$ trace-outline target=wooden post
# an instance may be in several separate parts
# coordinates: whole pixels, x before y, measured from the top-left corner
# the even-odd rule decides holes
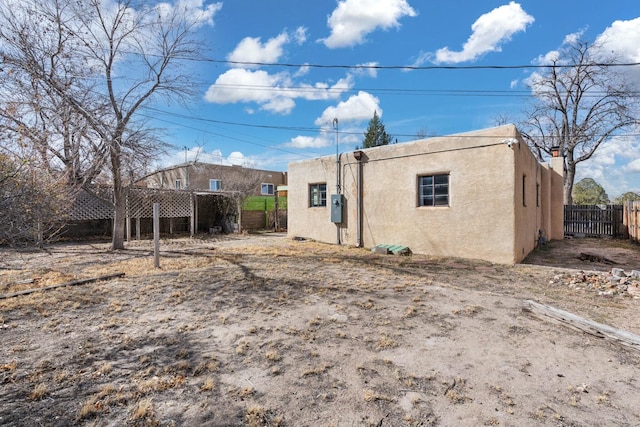
[[[277,188],[274,195],[274,208],[275,222],[274,227],[275,225],[275,231],[278,232],[280,231],[279,218],[279,206],[278,193]]]
[[[126,241],[129,242],[131,241],[131,228],[130,207],[130,203],[129,194],[127,191],[126,200],[126,208],[125,223],[126,229],[125,227]]]
[[[198,198],[192,191],[190,194],[191,201],[190,210],[190,236],[193,238],[197,231],[198,213]]]
[[[159,255],[159,236],[160,234],[159,203],[153,203],[153,223],[154,245],[154,268],[160,268]]]
[[[136,240],[141,240],[141,232],[140,228],[141,226],[141,222],[140,217],[137,217],[136,220]]]
[[[626,346],[637,351],[640,351],[640,336],[634,334],[623,330],[618,329],[586,319],[580,317],[574,314],[549,306],[529,300],[525,300],[522,305],[523,311],[541,319],[560,324],[567,327],[601,338],[605,338],[612,341]]]

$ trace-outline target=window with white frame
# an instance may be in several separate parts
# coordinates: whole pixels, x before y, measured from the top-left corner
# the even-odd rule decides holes
[[[438,174],[434,175],[426,175],[418,177],[418,206],[426,206],[445,207],[449,206],[449,174]]]
[[[175,184],[174,182],[175,188],[175,189],[180,190],[178,189],[182,189],[182,184],[181,179],[175,179]]]
[[[209,179],[209,190],[212,191],[220,191],[221,189],[221,180],[217,179]]]
[[[261,186],[261,195],[274,195],[274,184],[268,183],[262,183]]]
[[[326,207],[326,183],[320,183],[316,184],[309,184],[309,207]]]

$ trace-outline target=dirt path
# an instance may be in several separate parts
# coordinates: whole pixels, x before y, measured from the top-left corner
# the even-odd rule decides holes
[[[271,426],[417,426],[540,425],[559,426],[640,425],[640,354],[595,337],[532,318],[521,311],[522,300],[531,299],[640,335],[640,300],[625,292],[602,293],[602,289],[573,279],[577,271],[560,269],[575,261],[566,253],[594,247],[595,242],[560,242],[532,255],[525,264],[513,267],[463,260],[376,255],[365,250],[290,240],[280,234],[209,240],[176,239],[162,242],[161,270],[154,270],[150,242],[133,242],[125,251],[109,252],[105,243],[56,245],[43,252],[0,251],[0,294],[43,284],[125,271],[125,278],[0,300],[0,425]],[[640,253],[637,247],[608,245],[597,249],[618,260],[619,269],[640,269]],[[580,261],[582,269],[610,271],[610,265]],[[557,268],[536,265],[552,260]]]

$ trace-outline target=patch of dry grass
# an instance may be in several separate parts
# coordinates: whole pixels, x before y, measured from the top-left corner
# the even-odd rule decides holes
[[[106,275],[124,271],[128,277],[133,277],[151,274],[155,274],[159,272],[176,271],[209,267],[221,261],[215,257],[196,256],[185,253],[185,256],[171,257],[161,256],[160,265],[160,271],[154,267],[154,260],[152,256],[144,257],[139,257],[123,261],[114,262],[109,264],[89,267],[83,270],[83,274],[89,277]]]
[[[457,404],[462,404],[472,399],[463,393],[466,386],[466,380],[460,377],[456,377],[453,381],[452,384],[444,383],[447,387],[444,394],[451,402]]]
[[[270,411],[266,409],[262,406],[256,405],[251,405],[246,411],[244,419],[245,424],[249,427],[279,427],[284,425],[284,419],[279,416],[274,416]]]
[[[34,388],[32,392],[30,393],[29,398],[32,400],[39,400],[45,397],[48,393],[48,387],[46,383],[38,383]]]
[[[143,425],[148,426],[155,426],[159,424],[154,418],[154,408],[153,404],[152,399],[148,398],[144,398],[137,402],[132,411],[131,416],[131,420],[135,421],[139,424],[143,420]]]
[[[207,377],[204,382],[200,388],[201,391],[209,391],[213,390],[215,386],[215,382],[213,378],[211,377]]]
[[[99,367],[96,373],[99,375],[107,375],[112,372],[113,368],[112,364],[108,362],[105,362]]]
[[[306,377],[320,375],[326,372],[330,367],[329,365],[322,365],[320,366],[310,367],[306,369],[301,373],[301,377],[304,378]]]
[[[396,399],[393,397],[382,394],[369,389],[365,389],[363,393],[363,397],[366,402],[383,401],[390,402],[394,402]]]
[[[483,307],[476,305],[468,305],[460,309],[456,309],[452,310],[452,314],[459,315],[469,317],[473,317],[478,314],[483,310]]]
[[[274,349],[275,350],[270,350],[266,351],[265,356],[266,359],[273,362],[276,362],[282,359],[278,351]]]
[[[381,334],[377,342],[377,348],[380,349],[387,349],[395,347],[397,345],[395,341],[390,337],[386,334]]]
[[[13,371],[15,370],[17,366],[17,362],[15,360],[9,363],[0,365],[0,372],[5,371]]]

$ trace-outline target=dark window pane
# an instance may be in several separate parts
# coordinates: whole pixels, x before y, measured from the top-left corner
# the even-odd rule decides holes
[[[419,206],[448,206],[449,202],[449,174],[444,174],[442,175],[420,176],[418,182],[418,199]]]

